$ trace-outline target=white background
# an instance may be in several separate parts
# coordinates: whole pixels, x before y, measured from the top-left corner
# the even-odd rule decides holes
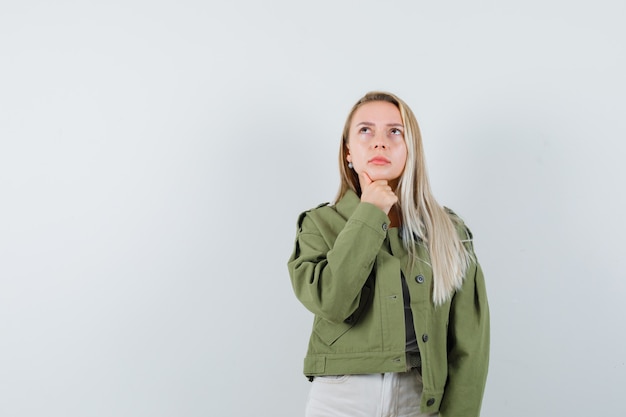
[[[458,212],[472,228],[480,261],[486,273],[492,317],[492,357],[482,416],[626,415],[625,251],[626,61],[626,4],[622,0],[430,1],[203,1],[197,0],[1,1],[0,14],[0,414],[4,417],[302,416],[309,384],[301,373],[312,316],[294,299],[286,268],[299,212],[334,198],[338,186],[337,155],[342,124],[352,104],[368,90],[381,89],[396,93],[412,106],[421,124],[433,188],[438,200]]]

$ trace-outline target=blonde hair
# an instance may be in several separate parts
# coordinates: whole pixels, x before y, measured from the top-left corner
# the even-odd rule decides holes
[[[365,103],[375,101],[385,101],[393,104],[399,109],[404,127],[404,137],[407,148],[407,161],[396,190],[398,201],[402,216],[402,228],[401,234],[404,246],[409,254],[411,266],[418,260],[416,243],[423,239],[429,252],[434,284],[432,299],[435,305],[440,305],[450,300],[454,292],[460,288],[472,256],[461,240],[456,229],[457,219],[443,207],[439,205],[432,194],[427,173],[421,136],[416,117],[406,103],[391,93],[374,91],[368,93],[355,104],[348,115],[343,131],[339,155],[339,161],[341,184],[337,197],[338,201],[350,188],[360,196],[361,192],[358,174],[348,166],[347,160],[349,131],[353,115],[358,108]]]

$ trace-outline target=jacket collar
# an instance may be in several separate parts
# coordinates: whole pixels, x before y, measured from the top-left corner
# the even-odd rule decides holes
[[[352,190],[348,189],[340,200],[336,202],[335,207],[338,213],[347,219],[352,215],[361,201],[358,195]]]

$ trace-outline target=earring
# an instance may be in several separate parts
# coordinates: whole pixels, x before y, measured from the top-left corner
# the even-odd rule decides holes
[[[352,169],[353,167],[353,166],[352,162],[348,162],[348,168]]]

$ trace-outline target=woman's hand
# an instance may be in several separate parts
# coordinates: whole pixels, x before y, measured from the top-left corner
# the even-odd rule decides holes
[[[387,180],[379,180],[373,181],[365,171],[363,171],[359,173],[358,172],[361,189],[361,201],[373,204],[388,214],[392,206],[397,203],[398,199],[395,193],[389,185]]]

